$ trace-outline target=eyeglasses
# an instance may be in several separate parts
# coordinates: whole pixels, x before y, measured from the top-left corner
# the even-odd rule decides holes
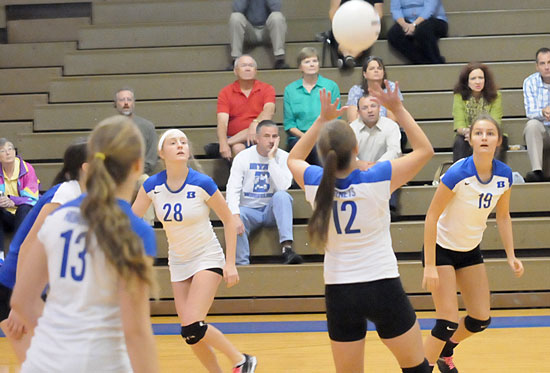
[[[0,154],[6,154],[10,152],[15,151],[15,148],[13,147],[7,147],[0,149]]]

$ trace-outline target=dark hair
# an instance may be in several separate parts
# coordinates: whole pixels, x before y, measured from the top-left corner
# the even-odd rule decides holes
[[[335,186],[337,170],[342,170],[349,166],[352,158],[352,150],[356,147],[357,143],[355,134],[349,125],[342,120],[333,120],[325,125],[321,131],[317,145],[317,149],[322,160],[324,168],[322,178],[315,197],[315,205],[312,216],[309,220],[308,229],[309,238],[313,245],[321,249],[325,247],[327,238]]]
[[[468,100],[472,96],[472,92],[468,85],[469,76],[472,71],[478,69],[482,70],[484,74],[484,87],[481,93],[483,97],[488,103],[492,103],[496,99],[498,94],[496,85],[492,74],[488,67],[484,64],[479,62],[470,62],[460,71],[458,82],[455,84],[453,92],[460,94],[463,100]]]
[[[535,61],[538,62],[538,58],[539,54],[548,53],[550,53],[550,49],[545,47],[543,47],[538,50],[537,51],[535,57]]]
[[[364,93],[368,93],[368,82],[364,75],[371,61],[376,61],[383,70],[384,72],[383,78],[381,84],[381,88],[385,90],[385,82],[384,82],[387,78],[387,74],[385,66],[383,61],[380,57],[374,56],[369,56],[364,62],[362,68],[362,81],[361,85],[364,92]]]
[[[129,118],[122,116],[113,116],[99,123],[92,133],[88,142],[88,165],[86,186],[87,194],[82,203],[81,208],[82,215],[89,227],[87,238],[87,243],[94,237],[101,251],[105,254],[106,260],[115,270],[118,275],[130,285],[130,289],[134,289],[137,282],[142,282],[149,285],[153,285],[153,276],[152,269],[146,258],[142,241],[131,227],[129,218],[119,206],[115,194],[119,185],[125,182],[135,162],[144,158],[144,142],[142,136],[137,127]]]
[[[55,177],[52,186],[56,185],[66,181],[74,180],[78,180],[80,175],[82,164],[86,162],[87,156],[87,143],[84,141],[79,141],[75,143],[70,145],[65,151],[63,159],[63,167]]]
[[[360,101],[361,99],[371,97],[371,96],[367,90],[363,95],[363,96],[360,97],[357,102],[357,107],[359,110],[360,106]],[[377,104],[380,105],[378,101],[377,100]]]
[[[256,128],[256,134],[259,134],[261,130],[262,127],[277,127],[277,125],[274,121],[270,120],[261,120],[263,121],[259,122]]]
[[[502,129],[501,128],[497,121],[489,114],[485,112],[480,114],[473,120],[471,125],[470,126],[469,138],[471,139],[472,134],[474,127],[479,121],[484,120],[488,121],[494,124],[497,129],[497,131],[499,139],[502,139],[503,135]]]

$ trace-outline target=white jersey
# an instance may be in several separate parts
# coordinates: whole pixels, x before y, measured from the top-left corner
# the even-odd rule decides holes
[[[77,198],[82,194],[79,182],[76,180],[67,181],[62,183],[57,190],[52,198],[51,203],[56,203],[62,205]]]
[[[153,175],[144,182],[143,187],[148,196],[152,201],[158,219],[163,225],[169,245],[169,263],[172,282],[183,281],[199,271],[215,267],[223,268],[225,261],[221,246],[215,234],[209,218],[210,210],[206,203],[218,189],[212,178],[189,168],[188,176],[180,189],[175,191],[170,190],[166,182],[167,178],[166,171]]]
[[[288,153],[281,149],[277,150],[273,159],[261,156],[257,150],[256,145],[242,151],[234,158],[231,169],[227,185],[226,197],[229,208],[233,214],[240,214],[240,206],[252,208],[261,208],[269,204],[275,192],[288,190],[292,182],[292,175],[287,165]]]
[[[83,196],[62,206],[46,218],[38,234],[38,238],[44,246],[47,258],[50,291],[43,313],[39,320],[22,368],[22,372],[127,372],[131,371],[122,325],[118,291],[118,278],[113,268],[108,264],[102,251],[93,242],[89,248],[85,246],[88,227],[80,214],[80,206]],[[146,253],[151,256],[156,255],[156,241],[152,228],[132,213],[130,205],[124,201],[119,201],[119,205],[129,218],[133,229],[142,239]]]
[[[328,231],[328,236],[324,261],[324,272],[325,284],[336,284],[364,282],[390,278],[395,278],[399,276],[396,257],[393,251],[390,233],[390,216],[389,209],[390,185],[392,169],[390,161],[385,161],[376,164],[366,171],[354,170],[346,179],[337,179],[332,211]],[[305,193],[305,198],[313,206],[318,187],[322,178],[323,170],[320,166],[309,166],[304,173]]]
[[[481,241],[488,216],[497,204],[500,197],[511,187],[513,179],[512,170],[505,164],[497,160],[493,160],[492,169],[493,174],[491,180],[485,183],[479,179],[472,156],[456,161],[440,180],[455,194],[439,218],[437,225],[437,244],[446,249],[457,251],[468,251],[474,249]]]

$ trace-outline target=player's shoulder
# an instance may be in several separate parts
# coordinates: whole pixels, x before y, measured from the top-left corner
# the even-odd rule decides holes
[[[189,173],[187,177],[186,184],[189,185],[193,185],[199,187],[203,189],[210,195],[214,194],[218,188],[217,189],[217,185],[211,177],[207,175],[193,169],[189,167]]]
[[[167,178],[166,174],[166,170],[164,170],[160,172],[151,176],[143,183],[143,187],[146,193],[148,193],[152,190],[155,189],[156,186],[165,184]]]

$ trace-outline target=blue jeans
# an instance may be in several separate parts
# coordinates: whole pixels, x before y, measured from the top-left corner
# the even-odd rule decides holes
[[[245,228],[245,232],[241,235],[237,235],[236,256],[236,265],[246,265],[250,263],[249,259],[250,255],[249,240],[249,235],[255,230],[264,226],[272,227],[277,226],[279,234],[279,243],[289,240],[293,241],[293,235],[292,228],[293,224],[292,197],[285,191],[278,191],[273,196],[268,204],[261,208],[252,208],[240,206],[240,216]]]

